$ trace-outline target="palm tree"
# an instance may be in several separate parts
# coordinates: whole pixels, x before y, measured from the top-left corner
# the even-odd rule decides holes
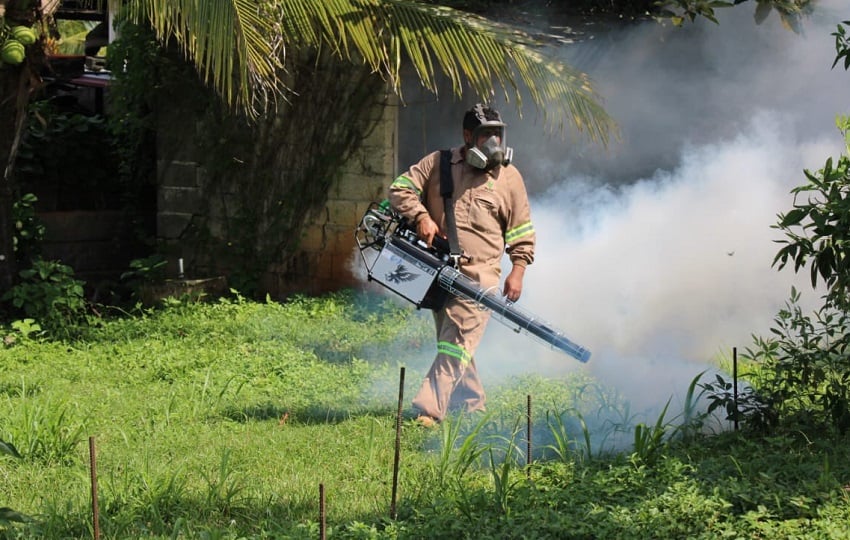
[[[397,93],[401,89],[400,72],[405,62],[412,64],[423,86],[437,92],[437,74],[448,76],[455,94],[461,95],[466,82],[480,99],[488,100],[499,90],[522,107],[525,87],[535,105],[539,106],[549,122],[561,129],[570,125],[588,134],[592,139],[606,142],[614,124],[600,105],[588,77],[565,64],[540,54],[532,37],[510,27],[470,14],[461,14],[455,10],[411,0],[214,0],[200,3],[190,0],[126,0],[124,7],[131,21],[149,21],[161,42],[175,41],[190,62],[196,65],[200,74],[227,102],[253,117],[287,92],[278,75],[282,56],[305,47],[328,48],[342,60],[365,63],[377,74],[383,76]]]
[[[437,92],[437,73],[445,74],[451,82],[454,94],[460,95],[466,82],[483,101],[491,98],[499,88],[521,108],[523,100],[522,84],[536,106],[543,108],[544,116],[560,130],[570,125],[605,144],[614,125],[603,109],[587,76],[564,63],[542,55],[532,36],[482,17],[415,0],[211,0],[202,3],[191,0],[123,0],[126,12],[133,21],[149,21],[163,43],[174,40],[206,80],[228,102],[252,116],[286,91],[277,75],[282,54],[305,47],[329,47],[341,60],[362,62],[387,79],[396,93],[400,92],[400,74],[403,63],[411,63],[424,87]],[[716,22],[714,9],[740,4],[748,0],[662,0],[654,3],[658,19],[667,18],[679,23],[702,16]],[[809,12],[813,0],[758,0],[756,11],[757,23],[775,9],[788,27],[795,27],[802,14]]]

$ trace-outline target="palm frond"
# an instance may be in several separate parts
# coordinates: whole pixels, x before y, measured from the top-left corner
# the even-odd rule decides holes
[[[226,101],[255,116],[267,103],[286,90],[282,81],[283,57],[286,49],[327,48],[343,60],[364,63],[385,78],[400,96],[403,64],[411,64],[423,86],[436,94],[441,76],[448,78],[454,95],[462,96],[467,86],[482,101],[490,101],[498,91],[522,113],[524,95],[528,95],[548,125],[562,132],[569,125],[606,144],[615,126],[600,104],[600,98],[588,77],[564,63],[544,55],[530,36],[485,18],[412,0],[170,0],[126,0],[125,8],[134,22],[148,20],[162,43],[175,42],[190,61],[194,62],[203,80],[212,86]]]
[[[558,60],[544,55],[531,36],[519,32],[514,28],[483,18],[444,7],[408,0],[277,0],[282,11],[284,42],[317,46],[328,45],[344,59],[363,62],[386,77],[397,93],[401,92],[400,72],[404,61],[411,64],[423,86],[436,93],[440,74],[448,78],[454,95],[462,96],[466,84],[480,100],[490,101],[499,89],[507,101],[514,101],[521,113],[524,95],[528,94],[548,125],[559,131],[572,126],[595,140],[607,143],[616,126],[604,109],[589,77]]]
[[[144,21],[149,23],[162,43],[167,44],[174,41],[187,59],[195,64],[201,78],[221,95],[225,101],[252,115],[256,115],[264,106],[264,101],[279,95],[283,89],[278,76],[281,63],[278,49],[281,45],[277,25],[257,0],[209,0],[201,2],[194,0],[128,0],[124,8],[129,19],[136,23]]]

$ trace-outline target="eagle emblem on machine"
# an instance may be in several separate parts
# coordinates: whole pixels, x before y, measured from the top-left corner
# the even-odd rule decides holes
[[[419,277],[418,275],[409,271],[404,264],[399,264],[393,272],[387,272],[385,275],[385,281],[392,283],[396,283],[409,282]]]

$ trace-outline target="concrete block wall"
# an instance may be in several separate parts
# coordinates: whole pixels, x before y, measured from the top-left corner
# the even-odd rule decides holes
[[[360,284],[355,268],[360,264],[354,238],[354,230],[371,202],[379,202],[386,197],[387,188],[397,173],[397,126],[398,108],[394,97],[392,102],[374,107],[376,125],[355,155],[349,159],[339,179],[330,189],[325,207],[310,218],[303,229],[299,252],[290,262],[271,267],[263,283],[265,289],[283,295],[295,292],[318,294]]]
[[[357,273],[351,268],[360,262],[355,257],[354,230],[371,202],[384,199],[387,187],[397,172],[397,130],[398,108],[395,97],[389,102],[379,99],[373,110],[376,125],[358,150],[347,162],[339,178],[329,191],[326,205],[311,216],[303,229],[297,253],[289,260],[271,264],[263,276],[258,276],[261,289],[277,299],[294,293],[317,294],[358,285]],[[203,223],[212,234],[221,228],[212,216],[199,216],[205,207],[204,168],[195,160],[193,148],[183,148],[178,151],[171,147],[171,156],[160,155],[158,167],[157,237],[167,245],[181,245],[181,251],[191,258],[192,247],[184,244],[194,223]],[[169,261],[169,277],[176,276],[176,261]],[[186,277],[212,277],[198,275],[190,270]]]

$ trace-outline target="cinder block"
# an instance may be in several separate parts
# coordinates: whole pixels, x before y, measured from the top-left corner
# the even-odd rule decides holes
[[[184,213],[172,213],[160,212],[157,217],[157,237],[167,240],[176,240],[181,238],[184,232],[188,227],[193,216],[192,214]]]
[[[158,192],[158,207],[160,211],[188,213],[198,214],[203,212],[204,208],[203,195],[197,188],[161,187]]]
[[[194,188],[198,186],[198,164],[194,162],[182,161],[170,161],[160,160],[158,163],[159,186]]]
[[[390,182],[385,177],[379,177],[373,174],[359,173],[350,173],[345,175],[334,187],[332,193],[336,199],[340,200],[359,201],[367,200],[374,201],[379,201],[385,198],[387,189]]]
[[[357,213],[358,203],[352,201],[338,200],[328,201],[327,206],[330,224],[338,224],[349,225],[354,228],[362,215],[358,216]]]
[[[303,251],[320,251],[326,248],[326,237],[323,227],[318,225],[313,224],[304,227],[299,245],[299,249]]]

